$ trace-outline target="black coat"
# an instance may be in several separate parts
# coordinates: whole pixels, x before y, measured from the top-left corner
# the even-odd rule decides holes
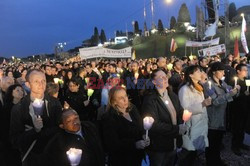
[[[44,152],[40,159],[42,159],[40,163],[42,163],[41,166],[70,166],[70,163],[67,157],[66,152],[71,148],[82,149],[82,157],[79,166],[104,166],[104,155],[100,139],[96,129],[94,125],[90,122],[86,122],[84,121],[81,126],[83,138],[81,136],[74,134],[69,133],[62,130],[56,135],[52,138],[46,147]]]
[[[141,165],[142,160],[143,156],[143,150],[137,150],[135,144],[137,140],[142,140],[143,130],[142,124],[142,120],[135,106],[134,105],[129,113],[132,119],[132,123],[119,114],[112,108],[107,112],[103,115],[101,125],[102,129],[104,145],[107,152],[109,156],[109,161],[112,166],[137,166]]]
[[[174,106],[176,111],[177,121],[177,125],[173,125],[171,118],[171,116],[167,108],[156,90],[152,90],[144,99],[142,107],[143,114],[146,116],[150,116],[154,118],[154,122],[152,127],[149,131],[149,136],[151,141],[150,144],[149,149],[152,151],[165,152],[174,150],[174,139],[177,138],[177,145],[179,148],[182,144],[182,138],[179,134],[179,129],[178,124],[182,124],[182,119],[183,109],[181,106],[177,95],[170,91],[168,93],[171,100]]]
[[[234,101],[231,103],[230,108],[232,112],[232,130],[237,132],[237,130],[241,129],[242,131],[243,127],[247,131],[245,132],[250,133],[250,123],[248,119],[250,117],[249,104],[250,100],[250,96],[246,96],[245,93],[245,92],[247,89],[245,81],[239,79],[238,81],[238,85],[241,87],[240,92],[238,97],[234,97]]]
[[[183,82],[182,75],[176,71],[174,71],[173,70],[172,75],[169,80],[169,84],[172,86],[173,90],[174,93],[178,95],[179,88],[182,82]]]
[[[27,96],[23,98],[20,102],[13,107],[11,113],[10,136],[12,144],[21,151],[22,155],[24,155],[34,140],[38,140],[37,141],[31,152],[31,154],[41,154],[48,141],[54,134],[58,132],[59,126],[58,128],[58,123],[61,116],[62,108],[60,103],[58,100],[47,95],[46,94],[44,98],[48,103],[47,108],[43,111],[43,115],[41,115],[41,116],[43,120],[43,127],[41,131],[37,133],[34,128],[33,121],[32,123],[32,118],[29,113],[29,108],[31,101],[30,102],[30,97],[28,94]],[[33,127],[32,129],[28,130],[26,130],[26,125]]]

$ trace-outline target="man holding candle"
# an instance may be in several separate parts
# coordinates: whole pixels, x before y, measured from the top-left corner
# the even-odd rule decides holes
[[[101,142],[96,127],[90,122],[85,121],[81,122],[77,112],[72,109],[63,110],[60,122],[60,128],[61,128],[60,132],[55,135],[50,141],[46,147],[44,153],[41,157],[41,166],[56,166],[54,165],[63,166],[69,166],[73,164],[73,159],[71,158],[76,158],[80,157],[80,162],[78,166],[104,166],[104,155]],[[82,150],[81,156],[79,156],[76,153],[75,156],[67,157],[67,152],[72,148]]]
[[[37,161],[37,156],[42,153],[43,150],[48,141],[58,130],[57,124],[60,116],[62,108],[60,103],[58,100],[47,95],[45,95],[46,81],[45,75],[42,71],[35,69],[28,71],[26,78],[27,84],[31,91],[30,95],[28,95],[20,102],[12,108],[10,131],[11,142],[14,146],[20,150],[22,155],[23,165],[28,166],[32,166],[36,165]],[[43,109],[37,112],[34,110],[38,109]]]
[[[244,137],[247,121],[249,109],[248,105],[249,99],[249,92],[247,91],[247,87],[245,81],[246,78],[248,74],[248,69],[246,65],[244,64],[240,64],[236,66],[237,78],[238,76],[237,84],[241,87],[239,96],[235,98],[231,105],[232,115],[232,144],[231,148],[233,152],[237,155],[241,155],[241,149],[249,149],[247,146],[243,144]]]

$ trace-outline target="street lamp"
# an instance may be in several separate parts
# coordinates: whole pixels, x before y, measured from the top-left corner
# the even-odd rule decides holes
[[[168,4],[172,3],[173,0],[166,0],[164,1]]]
[[[244,13],[241,13],[241,17],[244,17]]]

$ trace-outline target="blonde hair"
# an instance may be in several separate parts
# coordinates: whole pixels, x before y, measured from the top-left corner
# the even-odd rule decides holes
[[[121,115],[123,114],[123,113],[119,111],[119,110],[115,104],[114,105],[115,98],[115,94],[119,91],[124,90],[126,93],[126,89],[124,87],[118,86],[113,87],[111,90],[110,88],[109,95],[107,109],[107,110],[111,110],[109,109],[114,108],[120,116]],[[128,102],[128,107],[126,111],[126,112],[130,112],[131,110],[131,102],[129,101],[128,100],[129,104]]]

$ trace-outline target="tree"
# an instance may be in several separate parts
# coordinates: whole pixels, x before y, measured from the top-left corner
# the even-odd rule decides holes
[[[191,22],[191,19],[189,11],[185,3],[183,3],[179,11],[179,13],[178,17],[177,22],[182,23],[187,22]]]
[[[233,21],[231,20],[237,15],[237,11],[235,3],[230,3],[229,8],[229,21]]]
[[[160,34],[164,32],[164,29],[163,24],[160,18],[158,21],[158,33]]]
[[[97,27],[95,27],[94,30],[94,34],[91,38],[91,45],[93,46],[97,46],[99,43],[99,35]]]
[[[172,15],[170,22],[170,29],[173,29],[176,24],[176,18],[173,16]]]
[[[102,44],[105,44],[103,43],[107,41],[105,33],[103,29],[101,29],[100,40]]]
[[[135,21],[134,24],[134,33],[136,34],[140,33],[139,28],[139,26],[138,21]]]

